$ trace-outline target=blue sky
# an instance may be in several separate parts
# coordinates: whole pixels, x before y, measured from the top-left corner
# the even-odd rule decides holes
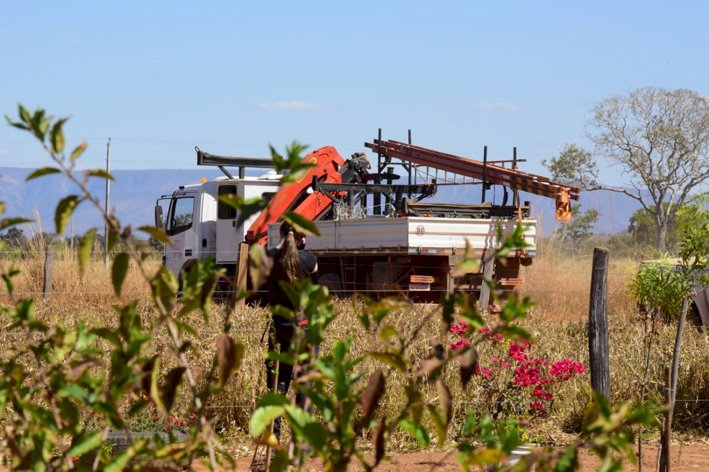
[[[644,86],[693,89],[705,95],[709,92],[709,1],[441,1],[273,2],[3,1],[0,5],[0,63],[2,67],[0,112],[14,114],[17,102],[73,117],[66,128],[69,139],[90,141],[83,166],[103,165],[106,139],[111,136],[113,168],[193,168],[195,144],[213,153],[265,156],[268,142],[280,147],[296,138],[315,147],[334,144],[346,158],[383,127],[385,137],[404,140],[410,127],[416,144],[478,158],[486,144],[493,158],[508,158],[514,145],[527,160],[524,169],[542,173],[541,160],[555,155],[568,141],[590,147],[583,134],[593,105],[604,98]],[[43,153],[28,137],[5,125],[0,126],[0,166],[39,166],[47,163]],[[618,172],[604,167],[604,181],[618,184]]]

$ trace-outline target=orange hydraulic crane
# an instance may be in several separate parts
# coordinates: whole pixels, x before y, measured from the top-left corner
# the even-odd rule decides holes
[[[363,156],[345,161],[333,146],[329,146],[320,148],[305,156],[303,160],[314,164],[299,180],[283,187],[276,193],[267,206],[249,228],[246,234],[246,242],[250,244],[255,243],[266,244],[268,225],[277,221],[286,211],[294,211],[310,220],[317,220],[332,206],[332,200],[313,189],[313,183],[334,184],[361,182],[366,178],[366,174],[369,164]]]

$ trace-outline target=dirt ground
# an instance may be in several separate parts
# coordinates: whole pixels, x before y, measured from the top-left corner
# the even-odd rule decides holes
[[[384,472],[417,472],[432,471],[451,472],[461,470],[452,454],[436,451],[430,452],[419,452],[393,455],[390,461],[382,463],[376,470]],[[683,444],[673,444],[671,451],[672,459],[671,468],[672,472],[704,472],[709,471],[709,440],[705,443]],[[648,444],[643,447],[643,471],[654,472],[657,453],[657,446]],[[580,452],[581,472],[591,472],[596,470],[601,463],[594,455],[585,449]],[[238,470],[248,470],[251,461],[251,457],[239,459],[238,464]],[[314,461],[308,464],[307,470],[315,472],[323,471],[322,465]],[[638,466],[627,462],[625,470],[629,471],[638,470]],[[353,471],[364,470],[356,463],[349,469]]]

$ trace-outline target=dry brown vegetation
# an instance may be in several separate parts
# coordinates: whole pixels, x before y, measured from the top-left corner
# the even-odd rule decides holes
[[[521,292],[529,295],[536,303],[524,324],[535,336],[536,344],[533,349],[537,356],[552,360],[567,358],[588,364],[586,323],[591,267],[590,258],[547,257],[537,259],[524,275],[526,282]],[[54,269],[54,295],[48,300],[41,300],[42,257],[29,257],[0,260],[6,270],[12,265],[22,271],[16,280],[16,295],[36,298],[38,316],[45,321],[67,325],[79,322],[91,325],[116,319],[112,306],[118,302],[113,293],[108,272],[101,261],[94,261],[83,279],[79,278],[75,263],[66,253],[58,255]],[[247,356],[241,369],[223,394],[211,401],[222,434],[237,450],[250,444],[244,438],[249,416],[265,387],[263,360],[265,345],[262,338],[267,318],[267,310],[246,306],[238,309],[234,317],[234,332],[246,345]],[[613,397],[616,402],[637,400],[642,373],[642,322],[628,292],[628,284],[637,264],[631,261],[614,259],[611,265],[609,303],[610,347]],[[674,430],[704,436],[709,426],[709,343],[705,333],[694,328],[685,332]],[[547,415],[532,422],[529,428],[531,437],[552,442],[563,442],[579,430],[581,414],[590,397],[589,377],[584,375],[564,385]],[[323,348],[324,352],[333,340],[353,336],[353,353],[362,353],[375,348],[378,341],[363,336],[357,321],[358,302],[353,300],[336,300],[337,317]],[[196,328],[192,361],[206,371],[213,356],[216,338],[220,331],[224,304],[215,303],[212,314],[204,319],[196,315],[192,325]],[[659,327],[650,369],[648,399],[661,403],[663,389],[662,372],[670,363],[675,327],[666,325]],[[423,333],[437,333],[439,308],[434,305],[417,305],[396,313],[389,321],[403,331],[425,316],[430,320]],[[453,371],[447,372],[453,395],[467,407],[485,415],[482,386],[475,380],[463,390]],[[149,289],[137,272],[131,272],[124,285],[123,300],[138,299],[145,324],[151,324]],[[385,404],[393,405],[403,400],[395,375],[388,386]],[[135,428],[154,428],[165,420],[148,414],[136,419]],[[421,336],[413,348],[423,359],[430,351],[428,336]],[[6,345],[24,341],[14,333],[4,330],[0,334],[0,342]],[[185,397],[175,410],[177,418],[190,419]],[[464,411],[459,407],[451,427],[453,439],[464,417]],[[416,446],[413,441],[402,435],[394,441],[401,450]],[[156,339],[151,346],[156,352],[165,349],[161,330],[156,328]],[[2,304],[11,302],[3,291]],[[365,363],[361,367],[365,371],[374,367]]]

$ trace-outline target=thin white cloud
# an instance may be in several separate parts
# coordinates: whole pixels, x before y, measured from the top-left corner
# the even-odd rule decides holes
[[[476,103],[472,108],[483,111],[494,111],[511,112],[515,112],[519,110],[518,106],[511,102],[506,101],[502,101],[494,102],[485,101]]]
[[[308,102],[301,100],[280,100],[278,101],[268,102],[264,102],[260,104],[260,108],[266,110],[305,110],[309,111],[322,109],[324,106],[317,104]]]

